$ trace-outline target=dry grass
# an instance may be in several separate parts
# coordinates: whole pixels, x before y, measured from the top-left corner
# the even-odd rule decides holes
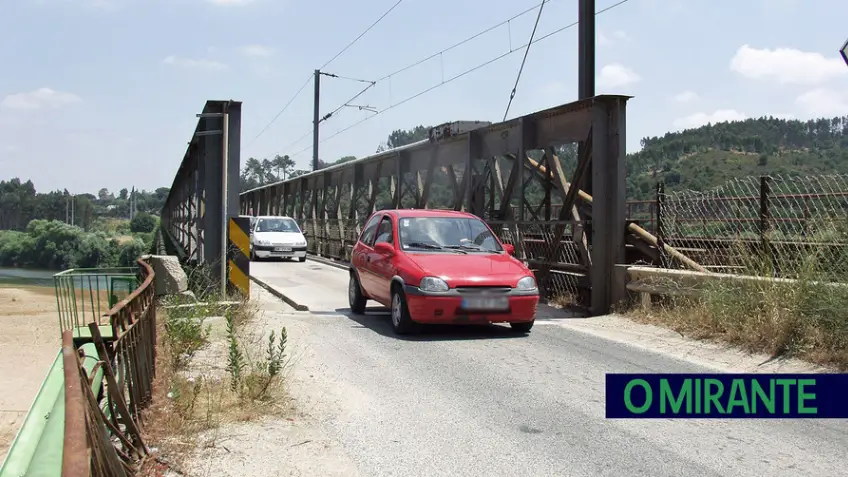
[[[569,292],[564,292],[564,293],[557,295],[553,297],[548,301],[548,305],[555,308],[566,309],[579,303],[579,301],[575,295]]]
[[[153,403],[145,418],[145,436],[149,447],[156,449],[156,459],[148,459],[140,475],[161,476],[166,466],[161,456],[165,456],[171,467],[179,468],[186,458],[199,447],[215,446],[224,436],[220,434],[228,423],[253,421],[269,416],[280,416],[288,410],[283,369],[288,366],[283,356],[270,367],[267,355],[268,339],[252,326],[257,310],[255,304],[245,301],[240,305],[226,310],[211,310],[204,307],[160,310],[157,374]],[[231,355],[234,348],[241,353],[240,375],[231,369]],[[275,347],[279,348],[279,335],[275,335]],[[279,354],[284,354],[284,345]]]
[[[848,285],[837,286],[821,281],[823,262],[809,260],[795,283],[768,281],[741,284],[718,281],[707,286],[698,298],[666,297],[658,304],[647,309],[634,308],[628,314],[638,321],[661,325],[695,339],[707,339],[729,343],[749,351],[766,353],[774,357],[796,357],[818,364],[848,371]]]

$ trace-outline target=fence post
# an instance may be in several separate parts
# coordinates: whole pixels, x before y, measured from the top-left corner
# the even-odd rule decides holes
[[[768,176],[760,176],[760,200],[759,223],[760,247],[764,258],[768,256],[771,263],[769,248],[768,234],[770,227],[770,186],[771,178]]]
[[[663,228],[664,195],[664,181],[658,181],[656,187],[656,228],[657,246],[659,253],[661,267],[666,268],[668,263],[664,248],[665,244]]]

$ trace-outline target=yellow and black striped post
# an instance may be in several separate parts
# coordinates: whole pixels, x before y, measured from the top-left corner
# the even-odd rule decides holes
[[[228,240],[228,281],[230,289],[239,293],[246,297],[250,297],[250,250],[249,231],[250,219],[246,217],[229,217]]]

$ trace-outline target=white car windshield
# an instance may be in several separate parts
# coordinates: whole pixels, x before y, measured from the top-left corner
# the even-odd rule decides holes
[[[414,218],[402,218],[399,222],[399,234],[401,247],[405,250],[442,250],[460,249],[468,251],[493,252],[501,252],[503,249],[484,222],[479,219],[463,217],[416,217]]]
[[[256,227],[256,232],[301,232],[295,221],[289,218],[263,218],[258,220]]]

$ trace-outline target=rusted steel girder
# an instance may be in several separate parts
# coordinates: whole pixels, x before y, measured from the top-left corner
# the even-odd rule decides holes
[[[365,218],[375,210],[390,208],[438,208],[468,211],[488,221],[503,240],[515,244],[520,257],[531,263],[548,300],[568,296],[591,306],[594,313],[606,313],[611,305],[615,264],[625,263],[625,191],[624,168],[627,96],[601,95],[544,110],[505,122],[483,126],[467,131],[442,135],[430,135],[429,139],[244,192],[240,194],[241,213],[288,215],[296,219],[307,233],[311,253],[347,260]],[[578,190],[569,191],[565,170],[591,177],[594,198]],[[587,144],[582,162],[568,152],[569,145]],[[558,207],[562,210],[555,216],[551,212]]]

